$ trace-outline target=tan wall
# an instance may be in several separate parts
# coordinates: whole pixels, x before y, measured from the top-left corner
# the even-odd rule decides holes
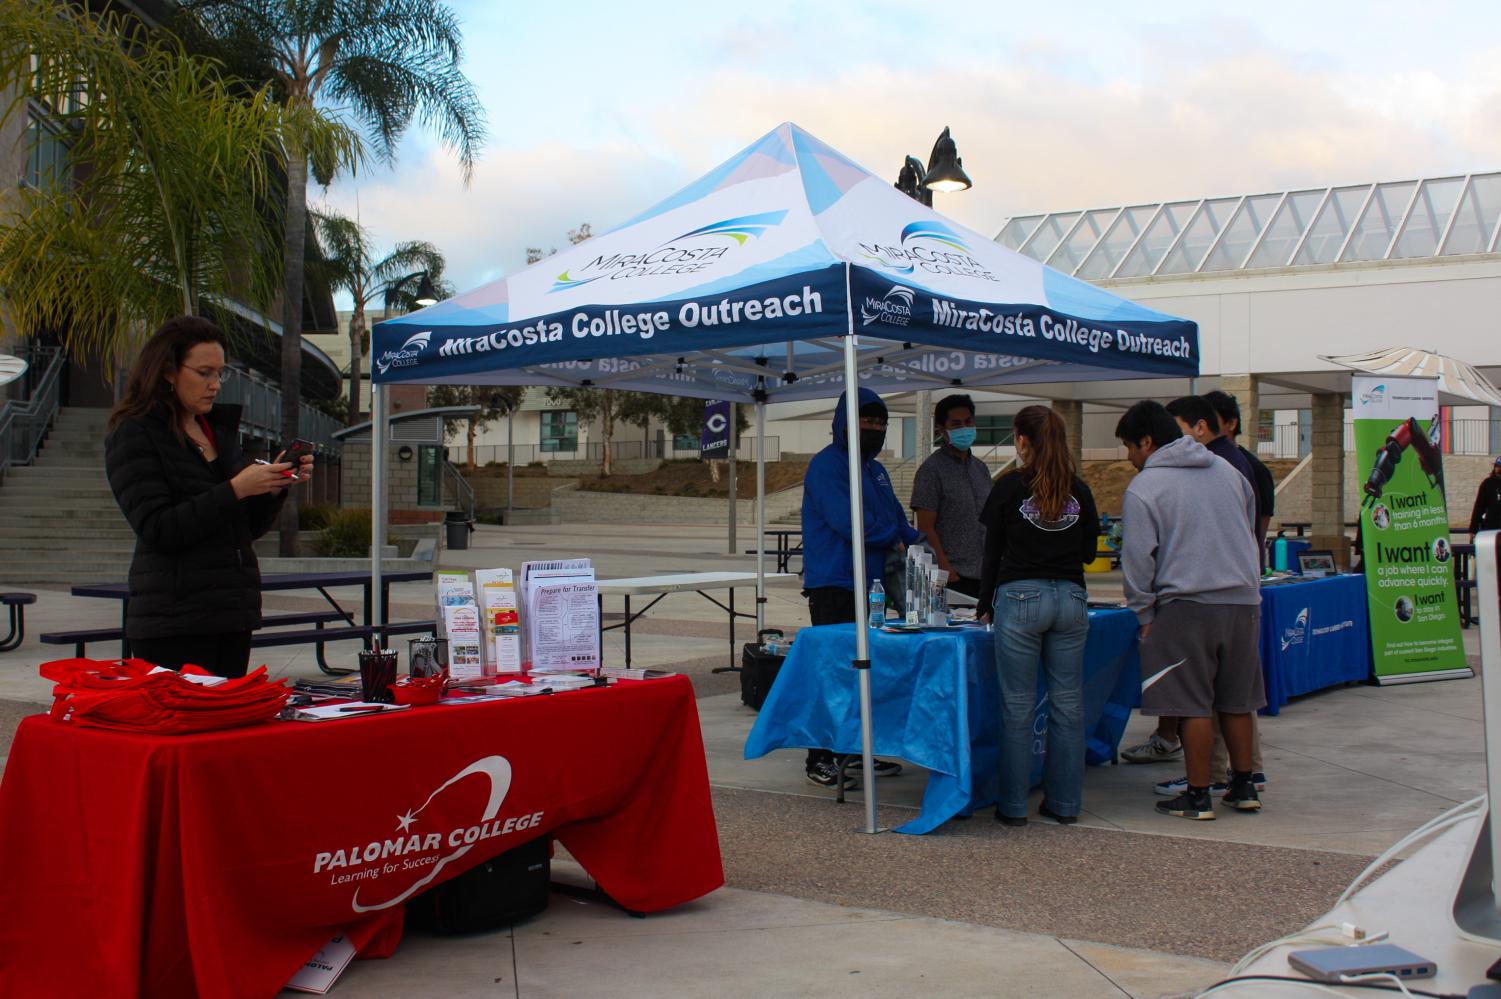
[[[1487,456],[1449,455],[1444,458],[1445,482],[1451,528],[1467,528],[1470,513],[1480,481],[1491,472],[1493,458]],[[1283,522],[1307,522],[1311,520],[1311,466],[1306,466],[1294,477],[1290,477],[1277,498],[1273,525]],[[1358,516],[1364,481],[1369,474],[1371,459],[1347,452],[1345,463],[1344,508],[1346,521],[1354,521]]]
[[[563,486],[572,485],[573,481],[551,477],[517,477],[514,481],[514,504],[516,508],[525,509],[551,508],[553,491]],[[504,509],[507,504],[507,485],[504,477],[488,477],[472,478],[468,480],[475,493],[477,509]]]
[[[385,466],[386,502],[392,521],[400,522],[442,515],[442,508],[420,508],[417,503],[418,485],[416,457],[403,462],[396,453],[402,444],[389,444]],[[345,508],[367,508],[371,507],[370,460],[371,454],[368,442],[344,449],[341,462],[341,506]]]
[[[559,512],[564,523],[637,523],[728,524],[728,498],[697,498],[589,492],[563,487],[554,493],[552,507]],[[803,490],[799,487],[768,494],[766,501],[766,519],[768,524],[800,510]],[[736,505],[736,523],[752,525],[756,522],[755,499],[740,499]]]

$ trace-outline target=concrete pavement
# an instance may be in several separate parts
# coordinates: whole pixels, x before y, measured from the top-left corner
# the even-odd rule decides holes
[[[411,936],[392,961],[357,963],[337,988],[337,994],[378,997],[446,993],[454,996],[651,995],[999,995],[1158,996],[1204,987],[1222,973],[1236,934],[1194,935],[1192,924],[1159,938],[1183,943],[1121,947],[1133,923],[1183,917],[1134,897],[1096,897],[1103,916],[1079,941],[1023,882],[995,882],[1008,895],[993,906],[979,905],[964,886],[989,883],[990,867],[1061,855],[1080,862],[1038,874],[1079,881],[1090,876],[1088,857],[1121,856],[1121,876],[1157,870],[1173,885],[1171,857],[1196,856],[1198,844],[1227,844],[1224,867],[1201,872],[1212,881],[1233,874],[1240,844],[1268,864],[1310,872],[1308,895],[1283,912],[1275,898],[1257,898],[1246,932],[1290,931],[1334,899],[1346,862],[1355,867],[1432,816],[1480,791],[1484,775],[1478,679],[1386,688],[1348,687],[1302,698],[1262,725],[1271,785],[1262,814],[1194,824],[1155,815],[1150,784],[1179,773],[1169,765],[1093,768],[1086,774],[1084,827],[1067,830],[1033,820],[1026,840],[1002,841],[986,817],[944,827],[929,837],[862,837],[859,805],[838,806],[803,779],[800,753],[784,752],[746,762],[739,752],[755,715],[739,704],[733,676],[711,677],[706,669],[731,658],[724,612],[692,593],[669,596],[633,627],[633,654],[637,665],[676,665],[694,677],[731,886],[692,905],[642,921],[558,895],[547,913],[508,932],[458,940]],[[755,568],[753,557],[727,554],[724,528],[570,525],[479,529],[468,551],[439,553],[440,568],[518,567],[524,559],[589,555],[603,577]],[[33,587],[40,600],[27,614],[28,643],[0,660],[0,754],[4,754],[17,716],[51,699],[35,665],[70,650],[35,644],[41,630],[116,625],[118,606]],[[919,801],[924,774],[912,769],[877,786],[884,815],[899,816]],[[767,622],[790,630],[808,622],[797,585],[782,583],[768,590]],[[878,840],[868,868],[852,862],[824,889],[798,884],[795,875],[827,856],[863,855]],[[394,586],[395,615],[431,617],[431,591],[424,583]],[[276,675],[315,675],[310,649],[272,649],[266,661]],[[317,594],[267,594],[267,609],[289,610],[322,605]],[[1097,596],[1119,590],[1111,573],[1088,580]],[[606,661],[621,661],[622,635],[606,634]],[[1137,717],[1126,740],[1140,739],[1151,726]],[[736,548],[750,547],[754,533],[741,529]],[[742,622],[736,639],[751,640],[754,626]],[[356,604],[358,589],[335,594]],[[353,660],[353,643],[334,654]],[[751,892],[736,884],[775,887]]]

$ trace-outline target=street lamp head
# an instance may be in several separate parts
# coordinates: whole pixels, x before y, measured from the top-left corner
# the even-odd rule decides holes
[[[950,134],[950,129],[946,126],[935,143],[929,162],[923,184],[929,191],[952,192],[965,190],[972,187],[972,182],[963,169],[961,159],[957,154],[956,145]]]
[[[911,198],[918,199],[921,181],[924,172],[920,162],[911,156],[907,156],[895,185],[896,189]]]
[[[423,271],[421,275],[421,279],[414,302],[418,307],[426,307],[436,304],[437,300],[436,294],[428,272]]]
[[[400,307],[404,313],[414,306],[421,308],[436,304],[437,298],[433,284],[427,271],[417,271],[392,280],[385,287],[386,314],[390,315],[396,307]],[[413,281],[418,281],[415,295],[403,289],[408,289]]]

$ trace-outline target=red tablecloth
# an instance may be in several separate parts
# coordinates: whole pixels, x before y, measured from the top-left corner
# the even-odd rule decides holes
[[[364,953],[389,953],[400,937],[403,899],[544,832],[556,837],[611,897],[630,910],[651,912],[689,901],[721,886],[723,877],[696,708],[688,680],[676,677],[511,701],[413,709],[399,714],[316,723],[276,723],[226,733],[160,738],[78,729],[42,716],[25,719],[17,731],[0,793],[0,996],[217,997],[270,997],[334,934],[346,931]]]

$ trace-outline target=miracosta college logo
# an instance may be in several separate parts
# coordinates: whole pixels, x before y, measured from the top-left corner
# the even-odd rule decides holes
[[[865,326],[878,321],[889,325],[906,326],[910,324],[914,299],[914,290],[905,286],[896,284],[882,297],[866,296],[861,306],[862,321]]]
[[[405,901],[433,881],[451,863],[466,855],[479,842],[519,832],[540,825],[544,812],[515,815],[502,821],[497,817],[512,785],[512,766],[504,756],[490,756],[476,760],[432,791],[421,805],[396,816],[394,833],[387,837],[318,852],[313,860],[312,873],[327,877],[331,886],[355,885],[350,908],[359,913],[388,909]],[[470,777],[487,781],[481,812],[468,823],[434,829],[422,821],[424,810],[449,788]]]
[[[702,272],[722,260],[733,250],[743,246],[753,237],[757,238],[786,219],[787,209],[727,219],[684,233],[653,248],[639,253],[616,253],[597,256],[581,267],[568,269],[557,276],[548,293],[568,290],[605,278],[614,280]]]
[[[959,234],[943,223],[933,219],[909,223],[902,229],[896,246],[879,243],[858,243],[862,255],[880,267],[899,274],[914,274],[921,272],[935,274],[951,274],[993,281],[1000,280],[974,257],[971,249]]]
[[[384,374],[392,367],[405,367],[415,365],[419,356],[429,345],[432,335],[429,329],[412,334],[398,349],[385,352],[374,360],[379,373]]]
[[[1368,391],[1360,393],[1359,400],[1364,404],[1371,405],[1380,405],[1385,401],[1386,391],[1386,385],[1383,383],[1375,386]]]

